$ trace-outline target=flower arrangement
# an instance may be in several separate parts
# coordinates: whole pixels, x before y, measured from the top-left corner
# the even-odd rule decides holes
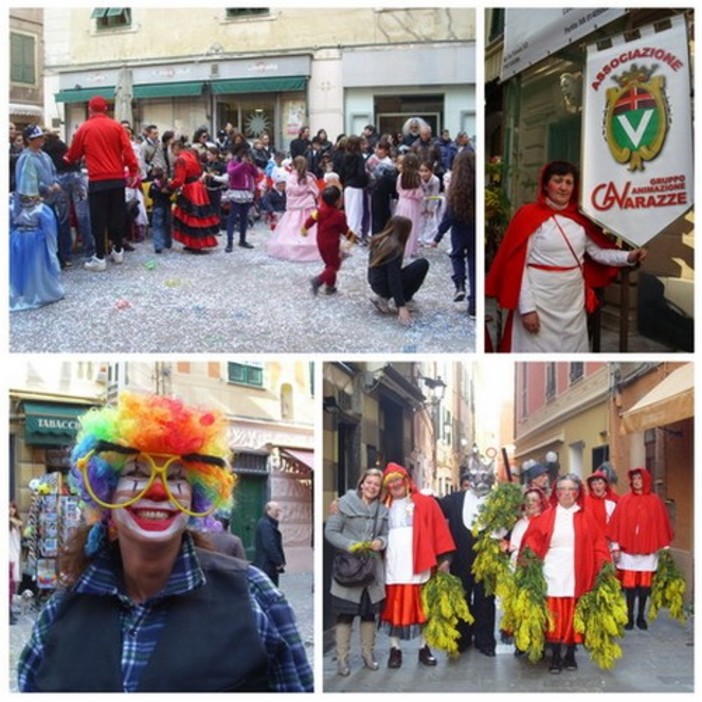
[[[627,619],[627,611],[620,584],[616,576],[612,563],[605,563],[598,574],[593,588],[578,599],[574,616],[574,631],[584,634],[584,645],[594,663],[603,669],[612,669],[616,660],[622,656],[621,648],[613,639],[622,636]]]
[[[662,549],[658,555],[658,567],[653,579],[649,612],[650,619],[654,620],[658,615],[660,609],[667,608],[671,617],[684,625],[687,618],[684,608],[683,597],[687,586],[681,573],[668,549]]]
[[[424,632],[427,644],[434,648],[445,651],[450,657],[458,656],[458,640],[460,636],[456,626],[460,620],[472,625],[474,621],[465,600],[465,594],[460,579],[453,575],[437,570],[421,588],[421,603],[428,620]]]

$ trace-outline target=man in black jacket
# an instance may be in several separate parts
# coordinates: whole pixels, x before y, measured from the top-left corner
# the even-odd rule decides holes
[[[282,535],[279,529],[279,519],[282,511],[280,505],[276,502],[270,502],[265,505],[264,515],[257,522],[255,534],[255,555],[253,564],[265,573],[277,587],[279,580],[279,574],[283,572],[286,563],[282,543]]]

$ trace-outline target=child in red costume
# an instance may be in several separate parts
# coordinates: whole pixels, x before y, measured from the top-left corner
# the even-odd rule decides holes
[[[341,201],[341,190],[334,186],[328,186],[322,193],[322,203],[305,222],[301,231],[302,236],[307,236],[308,231],[312,226],[317,225],[317,244],[320,255],[325,265],[324,269],[320,275],[313,277],[310,281],[313,294],[317,294],[322,285],[326,285],[327,294],[337,293],[336,282],[336,277],[341,265],[342,260],[339,245],[339,239],[341,235],[351,242],[356,242],[357,237],[348,227],[345,215],[339,208]]]

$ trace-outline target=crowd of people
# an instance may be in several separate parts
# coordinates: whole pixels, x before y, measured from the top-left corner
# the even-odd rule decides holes
[[[388,669],[402,666],[400,641],[420,637],[418,663],[433,667],[438,662],[423,637],[427,617],[419,590],[438,571],[449,572],[459,578],[473,621],[457,621],[458,653],[474,649],[489,657],[495,656],[498,632],[503,643],[512,641],[511,631],[496,627],[496,598],[476,570],[476,543],[483,533],[483,508],[495,485],[491,465],[477,461],[468,466],[461,477],[461,489],[440,498],[418,491],[406,469],[391,462],[383,472],[376,468],[365,471],[356,487],[332,503],[325,529],[326,538],[337,550],[352,552],[364,547],[376,554],[372,581],[353,586],[338,584],[332,568],[331,603],[335,617],[337,672],[344,677],[350,674],[349,657],[353,618],[359,616],[363,665],[376,671],[375,644],[376,618],[389,634]],[[653,492],[649,470],[639,466],[628,471],[628,492],[618,497],[611,483],[611,471],[596,470],[584,481],[573,473],[551,476],[545,465],[533,463],[521,492],[523,501],[509,531],[497,530],[486,535],[498,545],[513,571],[525,566],[525,559],[535,556],[541,566],[545,587],[544,640],[550,649],[548,671],[554,674],[577,669],[576,649],[584,643],[584,634],[573,625],[578,599],[592,590],[605,563],[614,563],[629,617],[623,630],[647,630],[646,605],[657,569],[659,552],[670,547],[674,535],[664,502]],[[525,654],[515,643],[515,657]]]
[[[36,216],[31,221],[50,251],[28,273],[27,251],[12,257],[14,310],[62,299],[61,270],[71,267],[77,251],[85,257],[83,268],[97,272],[106,271],[108,263],[121,264],[134,243],[150,239],[156,254],[163,254],[177,242],[190,254],[201,254],[219,247],[219,237],[226,233],[225,253],[254,247],[246,236],[254,222],[263,221],[269,234],[265,247],[270,256],[289,261],[320,261],[325,270],[309,280],[312,293],[335,294],[340,267],[354,244],[369,248],[368,277],[377,311],[396,314],[401,323],[410,325],[413,299],[430,267],[420,248],[436,247],[450,229],[455,302],[468,299],[468,315],[475,317],[474,151],[465,132],[452,139],[446,129],[435,139],[430,126],[418,117],[408,119],[399,134],[380,134],[369,124],[360,135],[339,134],[333,143],[323,128],[312,137],[310,128],[304,125],[286,152],[275,148],[266,132],[250,139],[228,124],[213,137],[206,126],[198,128],[190,138],[148,123],[139,133],[127,122],[120,123],[107,116],[108,102],[99,94],[88,102],[88,117],[66,145],[55,131],[31,125],[19,136],[10,126],[10,170],[13,195],[12,230],[26,230],[29,209],[54,214],[55,228]],[[42,293],[28,303],[32,287],[28,279],[40,276]],[[402,242],[388,269],[387,239]],[[403,276],[413,281],[409,287],[401,281]]]

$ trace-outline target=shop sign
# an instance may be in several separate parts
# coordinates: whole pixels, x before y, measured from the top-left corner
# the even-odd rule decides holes
[[[687,31],[684,18],[674,17],[670,28],[656,32],[652,27],[641,28],[639,38],[631,41],[616,36],[610,48],[600,50],[593,44],[588,47],[584,88],[581,207],[589,217],[635,246],[642,246],[692,207],[693,201],[693,153]]]

